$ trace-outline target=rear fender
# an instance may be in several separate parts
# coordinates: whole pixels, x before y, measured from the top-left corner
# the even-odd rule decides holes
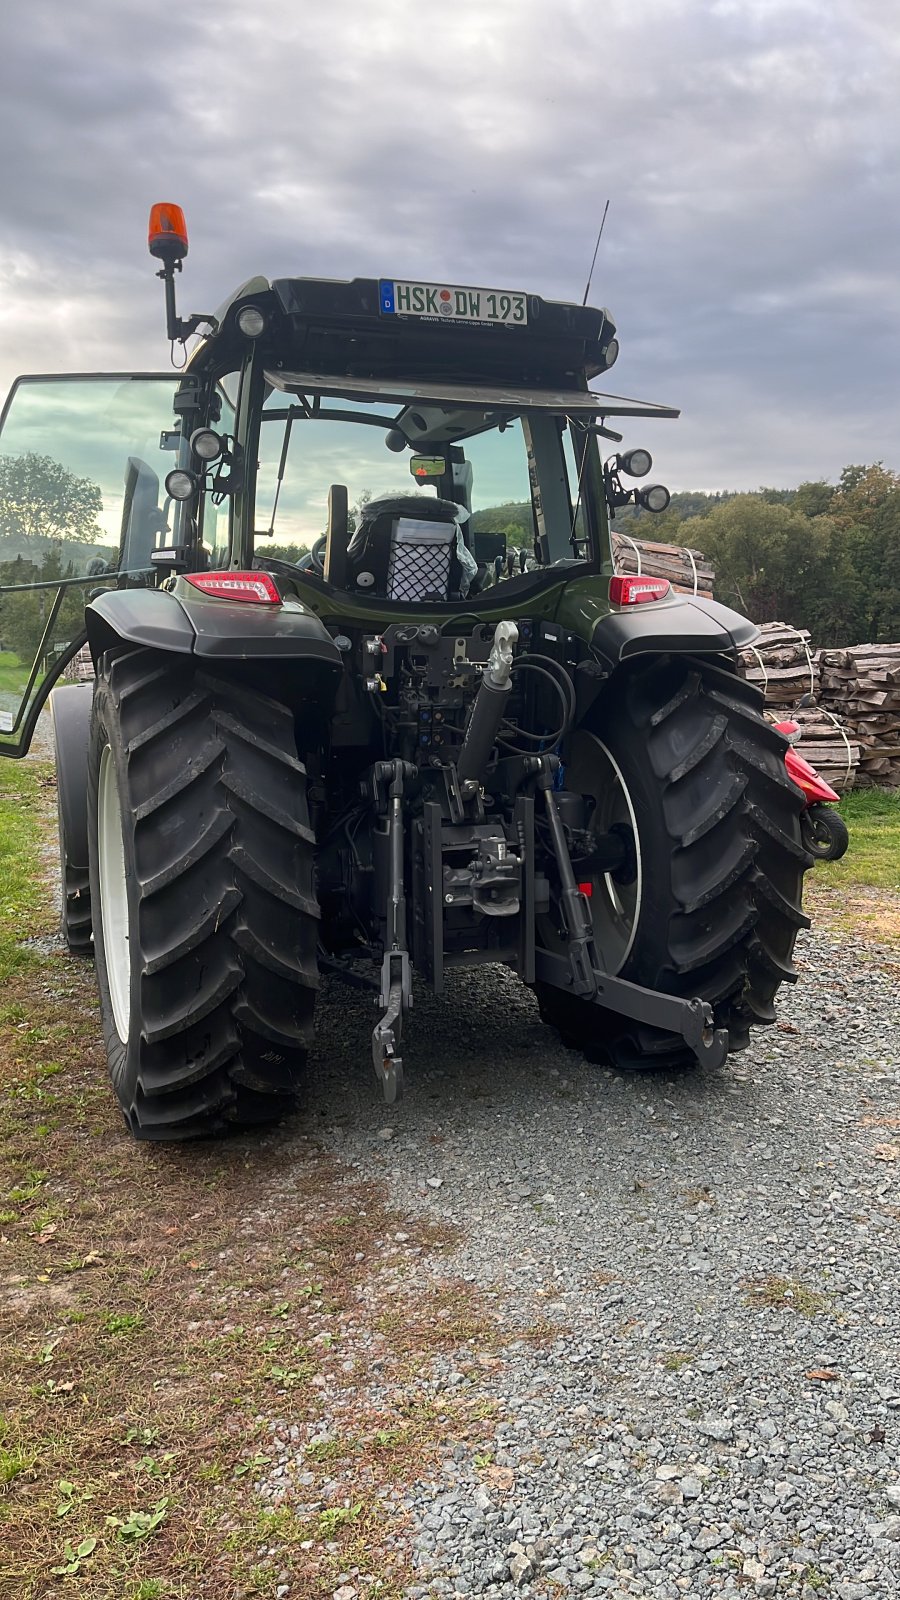
[[[342,655],[318,617],[297,600],[287,598],[281,606],[258,605],[203,596],[186,595],[183,583],[178,592],[154,589],[124,589],[99,594],[86,609],[85,618],[92,655],[95,661],[108,649],[123,642],[215,661],[308,660],[337,673],[342,669]]]
[[[665,601],[631,605],[602,616],[594,625],[591,641],[595,653],[610,671],[636,656],[648,654],[727,654],[732,656],[754,642],[760,634],[756,625],[740,614],[714,601],[682,595],[674,595]]]
[[[93,683],[60,685],[52,691],[48,700],[53,727],[59,808],[66,845],[66,866],[81,869],[88,868],[87,805],[88,738],[93,695]]]
[[[788,775],[791,779],[802,791],[810,805],[817,802],[837,803],[840,799],[838,793],[822,779],[816,770],[800,753],[789,746],[785,753],[785,762]]]

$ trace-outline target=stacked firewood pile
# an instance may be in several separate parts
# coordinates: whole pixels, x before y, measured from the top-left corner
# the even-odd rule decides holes
[[[852,732],[848,735],[832,706],[825,708],[817,704],[798,710],[793,709],[803,697],[820,698],[820,675],[817,659],[810,650],[810,632],[779,622],[760,624],[760,636],[753,646],[740,652],[740,669],[743,676],[763,692],[767,712],[773,721],[792,720],[802,728],[801,737],[795,747],[836,791],[841,792],[853,788],[860,760],[860,746]]]
[[[88,682],[94,679],[94,668],[89,646],[84,645],[67,666],[64,672],[64,678],[70,682]]]
[[[649,577],[668,579],[674,589],[681,592],[713,599],[714,570],[702,552],[684,547],[635,538],[614,529],[612,533],[612,546],[616,572],[622,574],[642,574]]]
[[[796,629],[782,622],[760,624],[760,636],[752,646],[740,652],[740,664],[743,676],[762,690],[767,708],[790,707],[805,694],[816,696],[818,688],[818,672],[810,648],[810,633],[804,629]]]
[[[824,706],[841,716],[860,748],[859,784],[900,788],[900,645],[876,645],[864,644],[844,649],[823,650],[817,655],[821,678],[821,701]]]

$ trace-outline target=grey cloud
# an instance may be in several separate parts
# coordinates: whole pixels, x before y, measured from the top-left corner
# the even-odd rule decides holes
[[[21,370],[165,365],[161,300],[143,244],[150,201],[178,199],[187,210],[193,248],[178,290],[184,310],[210,309],[251,273],[351,276],[386,272],[523,287],[560,298],[580,298],[603,202],[612,201],[591,298],[612,307],[624,348],[611,388],[681,403],[685,418],[651,438],[660,468],[681,486],[747,486],[837,473],[848,459],[896,458],[898,325],[898,66],[900,32],[891,0],[642,0],[564,0],[550,9],[534,0],[458,0],[451,10],[405,0],[333,0],[328,6],[273,0],[252,13],[226,0],[211,14],[150,12],[143,3],[84,0],[77,16],[57,0],[41,0],[6,24],[0,126],[6,230],[0,249],[2,380]]]

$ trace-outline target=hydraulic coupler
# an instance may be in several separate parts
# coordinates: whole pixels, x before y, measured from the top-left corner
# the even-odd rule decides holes
[[[474,794],[484,779],[489,759],[501,725],[512,684],[513,651],[519,637],[516,622],[504,620],[497,624],[491,652],[474,701],[457,763],[457,772],[462,796],[467,798]]]

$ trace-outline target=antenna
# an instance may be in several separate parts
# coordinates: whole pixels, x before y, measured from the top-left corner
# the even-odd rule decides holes
[[[607,200],[604,209],[592,259],[591,265],[585,290],[582,305],[586,307],[591,284],[592,278],[604,226],[610,202],[608,198]]]

